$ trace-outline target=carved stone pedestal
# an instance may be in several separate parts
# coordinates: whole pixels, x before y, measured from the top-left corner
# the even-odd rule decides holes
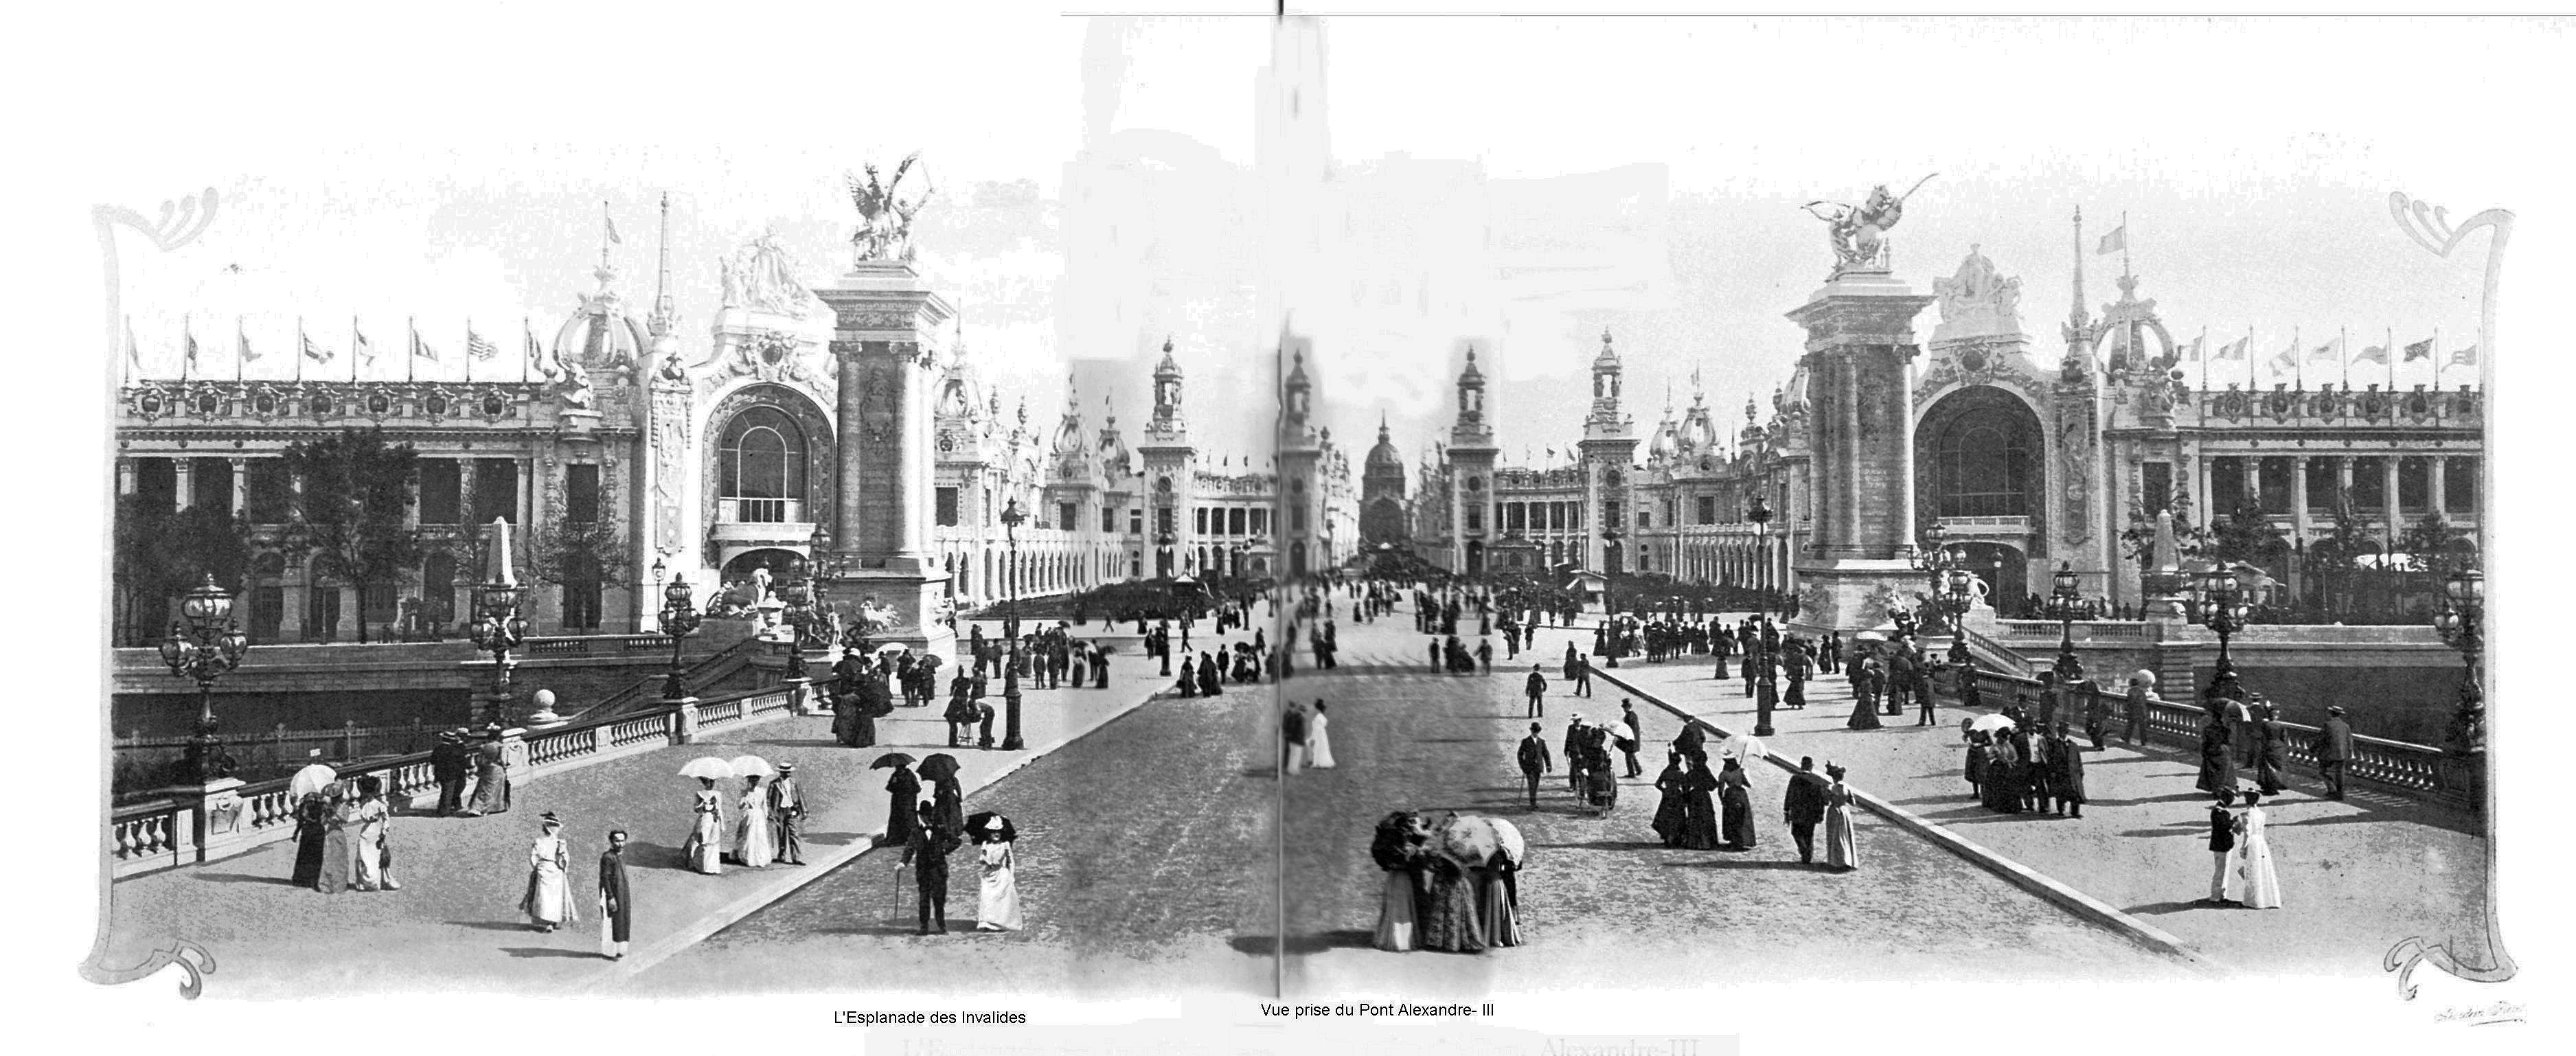
[[[836,501],[828,519],[840,573],[827,581],[827,602],[847,618],[869,598],[892,613],[880,640],[951,658],[955,649],[955,632],[937,620],[947,578],[931,549],[932,397],[936,343],[954,310],[906,263],[868,259],[813,293],[835,312],[831,350],[838,372],[839,473]]]

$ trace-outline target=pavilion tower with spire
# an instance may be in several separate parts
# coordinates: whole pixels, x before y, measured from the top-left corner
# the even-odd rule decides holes
[[[1624,368],[1614,346],[1611,332],[1604,328],[1600,349],[1591,363],[1592,399],[1578,447],[1583,477],[1584,567],[1607,575],[1633,570],[1628,524],[1633,504],[1635,458],[1640,439],[1634,433],[1633,420],[1621,407]]]
[[[1458,411],[1446,455],[1450,473],[1448,532],[1451,548],[1448,567],[1472,574],[1485,571],[1488,549],[1501,534],[1494,498],[1495,468],[1499,453],[1487,402],[1487,381],[1477,366],[1476,351],[1470,346],[1457,381]]]
[[[1147,541],[1151,555],[1146,563],[1149,577],[1172,577],[1191,570],[1187,566],[1195,544],[1192,528],[1197,451],[1191,441],[1183,408],[1184,374],[1176,357],[1173,339],[1167,337],[1153,375],[1154,406],[1141,443],[1135,448],[1144,463]]]

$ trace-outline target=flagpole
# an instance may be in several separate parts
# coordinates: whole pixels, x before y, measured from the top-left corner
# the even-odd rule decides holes
[[[526,348],[527,338],[532,336],[531,322],[528,316],[523,315],[523,346],[521,379],[522,385],[528,382],[529,357]]]
[[[2293,345],[2291,350],[2294,361],[2294,378],[2299,386],[2303,389],[2304,383],[2304,360],[2306,356],[2299,329],[2294,323]]]
[[[416,361],[418,357],[419,347],[416,328],[416,316],[407,316],[407,341],[405,358],[406,364],[406,382],[416,381]]]
[[[295,380],[300,384],[303,369],[302,364],[306,358],[306,342],[303,323],[299,314],[297,323],[298,339],[293,354],[295,362]]]
[[[2344,390],[2349,391],[2350,385],[2350,378],[2349,371],[2352,355],[2348,342],[2344,336],[2344,328],[2339,326],[2338,350],[2340,354]]]
[[[353,313],[352,320],[352,341],[351,380],[354,385],[359,379],[358,375],[363,339],[359,326],[358,316]]]
[[[2200,390],[2205,393],[2207,389],[2208,374],[2207,367],[2212,351],[2206,347],[2207,328],[2204,324],[2201,336],[2198,354],[2200,361]]]
[[[189,314],[183,312],[182,381],[186,380],[189,376],[193,363],[187,353],[187,344],[190,339],[189,326]]]
[[[2433,387],[2438,391],[2442,385],[2442,380],[2441,376],[2444,358],[2440,350],[2439,329],[2437,324],[2433,330],[2432,343],[2430,349],[2430,355],[2436,366],[2436,373]]]
[[[470,385],[473,381],[473,363],[475,359],[472,348],[472,339],[474,335],[469,316],[468,321],[468,337],[462,357],[465,362],[466,368],[465,381]]]
[[[2121,229],[2121,246],[2123,257],[2123,270],[2124,278],[2132,276],[2128,243],[2125,230],[2129,222],[2128,215],[2124,209],[2122,214]]]
[[[2393,327],[2386,327],[2384,335],[2384,353],[2386,362],[2389,390],[2393,393],[2398,390],[2395,378],[2395,365],[2402,352],[2395,344],[2393,338]]]
[[[241,316],[237,314],[236,320],[237,326],[236,355],[236,382],[240,383],[243,379],[246,348],[246,334]]]

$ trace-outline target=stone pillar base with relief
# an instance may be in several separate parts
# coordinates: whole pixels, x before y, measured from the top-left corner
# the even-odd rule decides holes
[[[1924,574],[1903,560],[1850,559],[1797,566],[1799,613],[1787,623],[1790,632],[1814,637],[1833,632],[1846,636],[1889,624],[1889,607],[1909,605],[1922,589]]]

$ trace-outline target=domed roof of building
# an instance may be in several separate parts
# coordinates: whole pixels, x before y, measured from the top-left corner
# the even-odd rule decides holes
[[[1602,346],[1593,363],[1594,370],[1609,369],[1617,369],[1621,366],[1619,358],[1614,350],[1610,331],[1606,327],[1602,335]]]
[[[1390,431],[1383,417],[1376,444],[1368,451],[1364,459],[1364,469],[1373,474],[1382,470],[1400,475],[1404,472],[1403,458],[1392,443]]]
[[[1463,384],[1471,382],[1482,383],[1483,376],[1476,366],[1476,354],[1472,347],[1467,350],[1465,365],[1459,376],[1459,382]]]
[[[1679,432],[1678,443],[1686,453],[1704,453],[1713,451],[1718,445],[1719,439],[1713,424],[1713,418],[1705,404],[1704,394],[1695,399],[1694,405],[1685,416]]]
[[[1182,372],[1174,353],[1174,341],[1168,336],[1162,347],[1163,356],[1154,371],[1157,376],[1168,375],[1179,376]]]
[[[586,368],[632,367],[640,363],[652,346],[645,324],[627,311],[624,300],[609,287],[616,274],[613,268],[603,265],[593,273],[600,283],[598,291],[582,296],[580,305],[559,330],[552,348],[557,361],[578,363]]]

